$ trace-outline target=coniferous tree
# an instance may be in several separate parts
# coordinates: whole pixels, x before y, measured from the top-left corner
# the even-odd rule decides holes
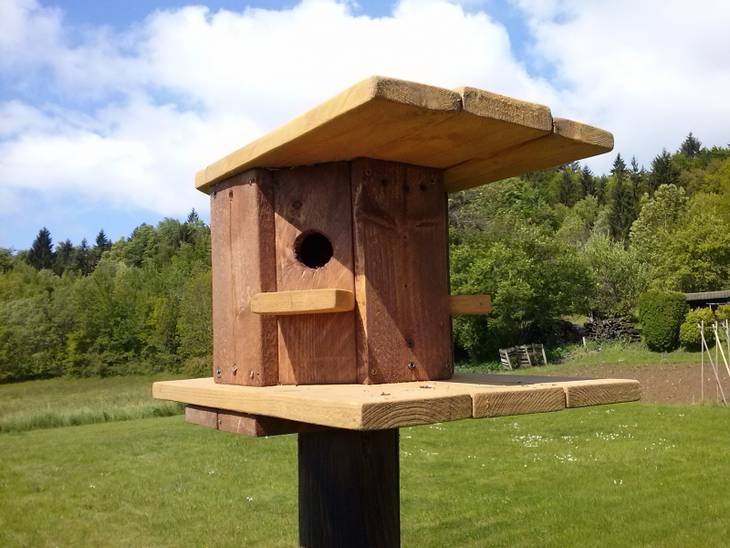
[[[595,194],[595,184],[594,177],[592,172],[588,166],[584,166],[581,171],[580,178],[580,183],[584,196],[593,195]]]
[[[678,170],[674,164],[671,155],[664,148],[661,153],[653,159],[651,173],[649,178],[650,186],[650,190],[652,193],[660,186],[664,184],[676,184],[679,176]]]
[[[618,153],[612,165],[611,174],[617,177],[623,177],[627,170],[626,165],[620,153]]]
[[[88,275],[93,269],[94,264],[92,256],[92,251],[89,247],[86,238],[83,238],[78,248],[76,248],[74,260],[75,268],[84,275]]]
[[[52,268],[54,261],[54,254],[52,246],[52,239],[49,230],[44,226],[39,232],[30,249],[27,256],[27,260],[30,265],[39,270]]]
[[[96,238],[95,243],[95,249],[99,255],[105,251],[111,250],[111,242],[105,233],[103,229],[101,229]]]
[[[574,186],[572,176],[572,172],[566,169],[562,171],[561,177],[559,183],[559,194],[558,199],[560,203],[570,207],[575,203],[575,197]]]
[[[627,172],[625,164],[619,154],[615,160],[612,172],[614,175],[614,184],[611,191],[611,209],[609,219],[610,234],[615,240],[625,244],[628,240],[629,232],[636,215],[636,199],[630,181],[627,177]]]
[[[695,137],[691,131],[680,147],[680,152],[690,158],[694,157],[700,153],[702,146],[701,142]]]
[[[186,224],[192,225],[196,225],[200,223],[200,219],[198,214],[194,208],[193,208],[188,215],[186,222]]]
[[[74,261],[74,254],[75,252],[74,247],[70,239],[67,239],[59,243],[56,247],[56,253],[54,266],[54,270],[59,276],[68,270],[74,269],[75,266]]]

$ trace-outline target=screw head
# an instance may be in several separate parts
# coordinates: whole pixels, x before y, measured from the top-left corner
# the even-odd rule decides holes
[[[413,362],[409,362],[407,366],[409,370],[414,370],[416,368],[416,364]]]
[[[222,372],[221,368],[216,368],[216,377],[220,378],[222,376]]]

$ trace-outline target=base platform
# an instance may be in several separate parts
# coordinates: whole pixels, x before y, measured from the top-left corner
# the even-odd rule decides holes
[[[457,374],[451,380],[370,385],[353,384],[331,385],[283,385],[262,387],[216,384],[212,377],[184,380],[155,382],[152,395],[157,399],[178,401],[189,405],[330,427],[354,430],[379,430],[457,420],[556,411],[568,408],[633,401],[641,399],[639,381],[623,379],[595,379],[542,376]]]

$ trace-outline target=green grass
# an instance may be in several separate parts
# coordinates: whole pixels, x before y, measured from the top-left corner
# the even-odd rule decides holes
[[[404,546],[726,546],[730,535],[730,471],[727,409],[627,404],[564,411],[559,413],[469,421],[401,429],[402,542]],[[296,438],[292,436],[252,439],[185,424],[180,416],[0,435],[0,546],[293,546],[297,539],[296,476]]]
[[[136,376],[78,379],[64,378],[0,385],[0,432],[18,431],[143,418],[179,414],[183,408],[174,402],[156,401],[151,398],[151,384],[156,380],[173,378],[169,375],[153,376]]]
[[[681,349],[666,353],[651,352],[645,345],[638,343],[627,344],[617,343],[607,343],[600,346],[594,343],[589,343],[586,349],[581,345],[574,345],[559,349],[557,357],[549,358],[550,363],[547,368],[514,370],[515,374],[537,374],[541,371],[552,371],[569,373],[573,369],[596,365],[625,365],[630,366],[652,364],[680,364],[687,363],[694,364],[700,362],[701,352],[691,352]],[[500,362],[487,362],[476,364],[467,363],[457,365],[457,370],[465,372],[491,372],[500,370]],[[558,364],[554,362],[560,360]]]

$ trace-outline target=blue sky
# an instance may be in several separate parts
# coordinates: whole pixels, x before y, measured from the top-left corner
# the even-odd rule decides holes
[[[609,3],[590,0],[401,0],[397,2],[349,2],[333,0],[176,2],[163,1],[1,0],[0,5],[0,247],[27,248],[42,225],[49,228],[55,241],[93,239],[101,227],[114,239],[125,236],[140,222],[155,223],[165,216],[183,218],[193,206],[207,219],[207,198],[192,188],[194,171],[373,72],[449,87],[471,85],[550,105],[554,114],[586,121],[614,131],[617,150],[646,164],[663,147],[674,149],[690,129],[706,144],[727,145],[730,108],[720,90],[730,88],[729,34],[730,8],[713,2],[647,1],[638,4],[625,0]],[[606,169],[613,155],[590,161],[598,172]]]

